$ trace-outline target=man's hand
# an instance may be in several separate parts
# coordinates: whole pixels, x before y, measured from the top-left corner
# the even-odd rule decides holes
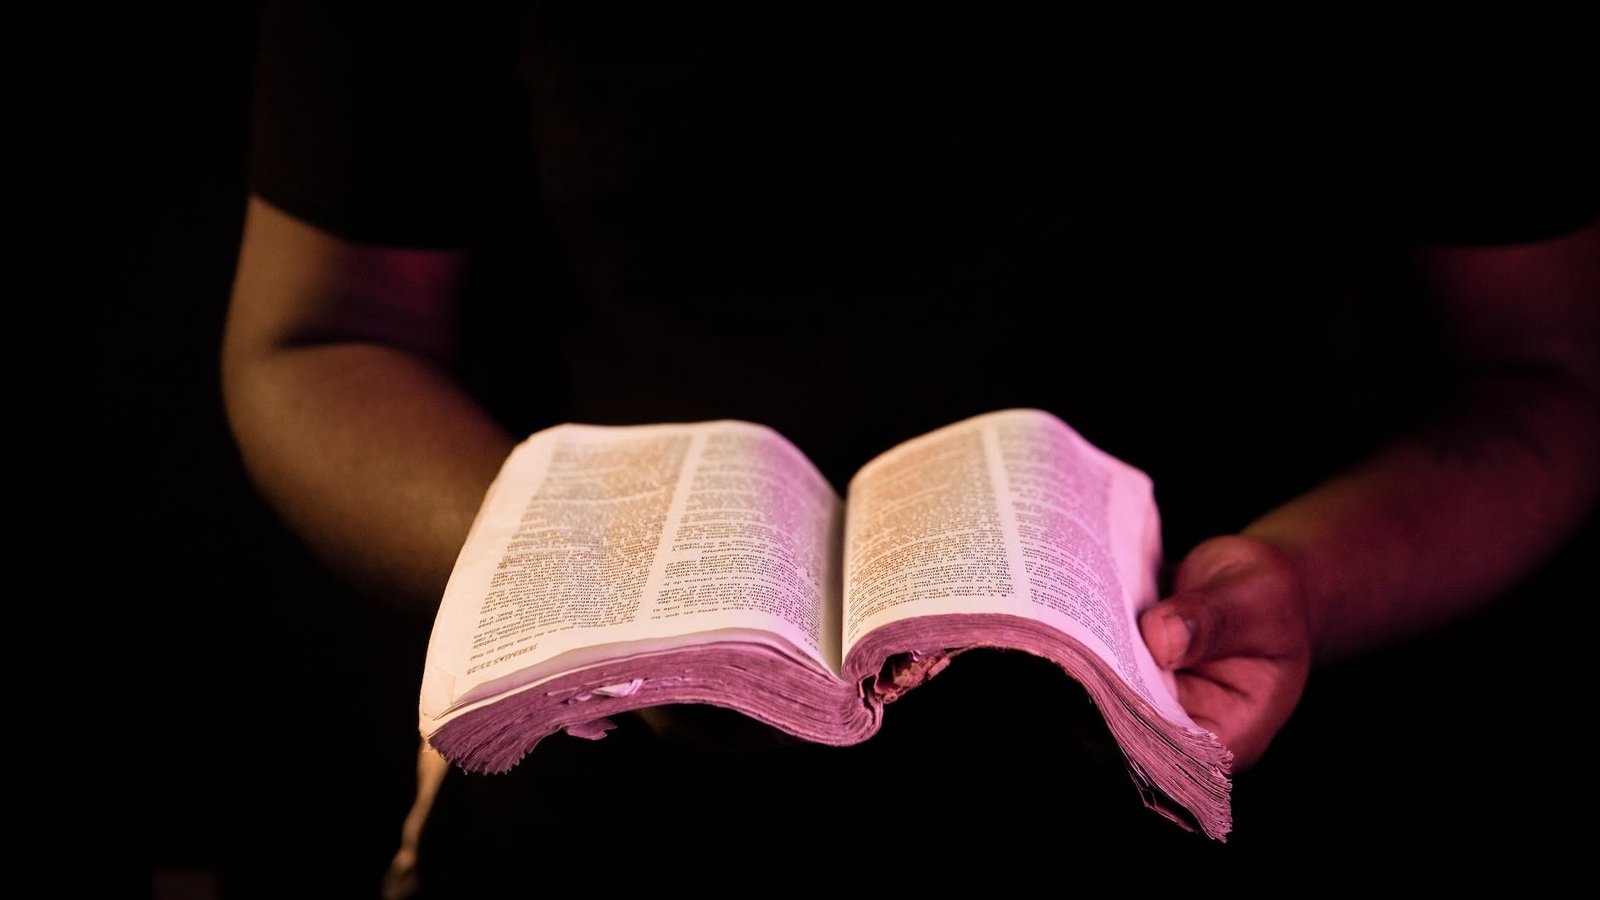
[[[1305,593],[1292,562],[1280,551],[1260,539],[1236,535],[1213,538],[1194,547],[1177,570],[1172,596],[1143,612],[1140,622],[1142,634],[1157,664],[1176,673],[1179,701],[1198,725],[1214,732],[1234,754],[1234,770],[1246,768],[1256,762],[1293,710],[1302,693],[1310,664],[1312,643]]]

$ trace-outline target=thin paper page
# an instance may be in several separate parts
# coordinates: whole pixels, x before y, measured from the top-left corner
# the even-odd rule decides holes
[[[996,464],[996,477],[1020,551],[1029,602],[1018,610],[1083,640],[1170,721],[1190,723],[1176,700],[1173,679],[1154,664],[1137,626],[1137,613],[1157,600],[1156,573],[1160,563],[1159,521],[1149,478],[1143,472],[1099,450],[1060,420],[1040,411],[1018,411],[992,419],[986,428]]]
[[[1137,612],[1157,599],[1155,577],[1160,558],[1159,524],[1147,475],[1093,447],[1057,418],[1043,411],[1022,409],[990,413],[950,425],[896,447],[864,466],[851,485],[846,534],[845,652],[866,633],[887,623],[923,616],[998,612],[1038,620],[1073,638],[1101,658],[1171,721],[1189,723],[1177,702],[1171,678],[1156,667],[1136,627]]]
[[[430,644],[423,707],[441,713],[475,685],[502,678],[577,648],[730,629],[759,629],[779,636],[828,670],[837,672],[837,597],[830,597],[832,548],[841,518],[839,501],[820,474],[787,440],[760,425],[727,421],[701,424],[610,427],[569,425],[547,430],[520,444],[501,471],[466,542],[446,590]]]
[[[878,626],[904,618],[945,613],[1010,613],[1023,589],[1002,519],[1002,509],[987,456],[982,423],[971,419],[935,431],[894,447],[862,467],[850,484],[846,528],[845,651],[863,635]]]
[[[775,628],[796,641],[836,675],[839,669],[838,553],[844,505],[815,466],[786,439],[766,427],[730,421],[706,432],[683,491],[684,501],[675,511],[651,587],[654,601],[648,615],[651,622],[698,621],[701,628],[756,627],[745,612],[778,619],[784,627]]]

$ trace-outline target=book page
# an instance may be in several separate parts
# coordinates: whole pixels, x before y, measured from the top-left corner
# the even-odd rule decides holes
[[[1013,534],[1009,536],[985,441],[985,427],[979,420],[966,420],[903,443],[868,462],[850,482],[846,519],[844,633],[845,652],[868,630],[901,618],[951,612],[1011,612],[1026,589]]]
[[[498,689],[547,675],[549,665],[593,647],[638,642],[643,651],[684,644],[672,638],[777,639],[793,652],[836,674],[839,660],[837,551],[842,521],[841,503],[820,473],[792,444],[768,428],[743,422],[722,421],[696,424],[619,427],[564,425],[536,434],[515,449],[488,493],[450,578],[430,642],[423,691],[423,709],[435,715],[475,695],[475,688],[492,683]]]
[[[1098,655],[1138,692],[1174,721],[1185,721],[1168,674],[1156,667],[1137,629],[1137,612],[1156,601],[1160,535],[1150,482],[1144,473],[1098,450],[1056,417],[1039,410],[1008,410],[967,419],[902,444],[863,467],[850,486],[846,529],[845,652],[865,633],[888,622],[925,615],[998,613],[1022,616],[1049,624]]]

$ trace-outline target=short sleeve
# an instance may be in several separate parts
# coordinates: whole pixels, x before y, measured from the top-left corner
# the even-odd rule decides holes
[[[1570,89],[1575,82],[1554,71],[1495,79],[1461,77],[1448,86],[1413,84],[1413,92],[1389,98],[1388,121],[1375,134],[1397,165],[1385,182],[1395,194],[1403,224],[1413,242],[1464,245],[1522,243],[1569,232],[1600,218],[1600,198],[1593,161],[1600,158],[1600,147],[1585,111],[1589,104]]]
[[[1570,232],[1600,217],[1593,165],[1600,154],[1587,134],[1569,133],[1548,123],[1520,122],[1511,117],[1505,132],[1485,134],[1474,128],[1440,132],[1453,140],[1450,144],[1431,142],[1426,153],[1411,160],[1416,170],[1410,202],[1415,236],[1420,242],[1462,245],[1510,244],[1539,240]]]
[[[270,2],[264,11],[257,59],[250,157],[250,189],[277,207],[348,240],[408,246],[463,246],[475,242],[524,159],[526,106],[517,75],[515,29],[486,15],[445,12],[447,5],[393,6],[337,3]]]

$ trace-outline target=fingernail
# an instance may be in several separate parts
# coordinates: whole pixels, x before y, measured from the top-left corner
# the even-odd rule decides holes
[[[1190,644],[1192,633],[1192,625],[1188,620],[1178,614],[1169,614],[1164,617],[1163,630],[1168,652],[1165,659],[1161,661],[1162,668],[1174,669],[1184,657]]]

